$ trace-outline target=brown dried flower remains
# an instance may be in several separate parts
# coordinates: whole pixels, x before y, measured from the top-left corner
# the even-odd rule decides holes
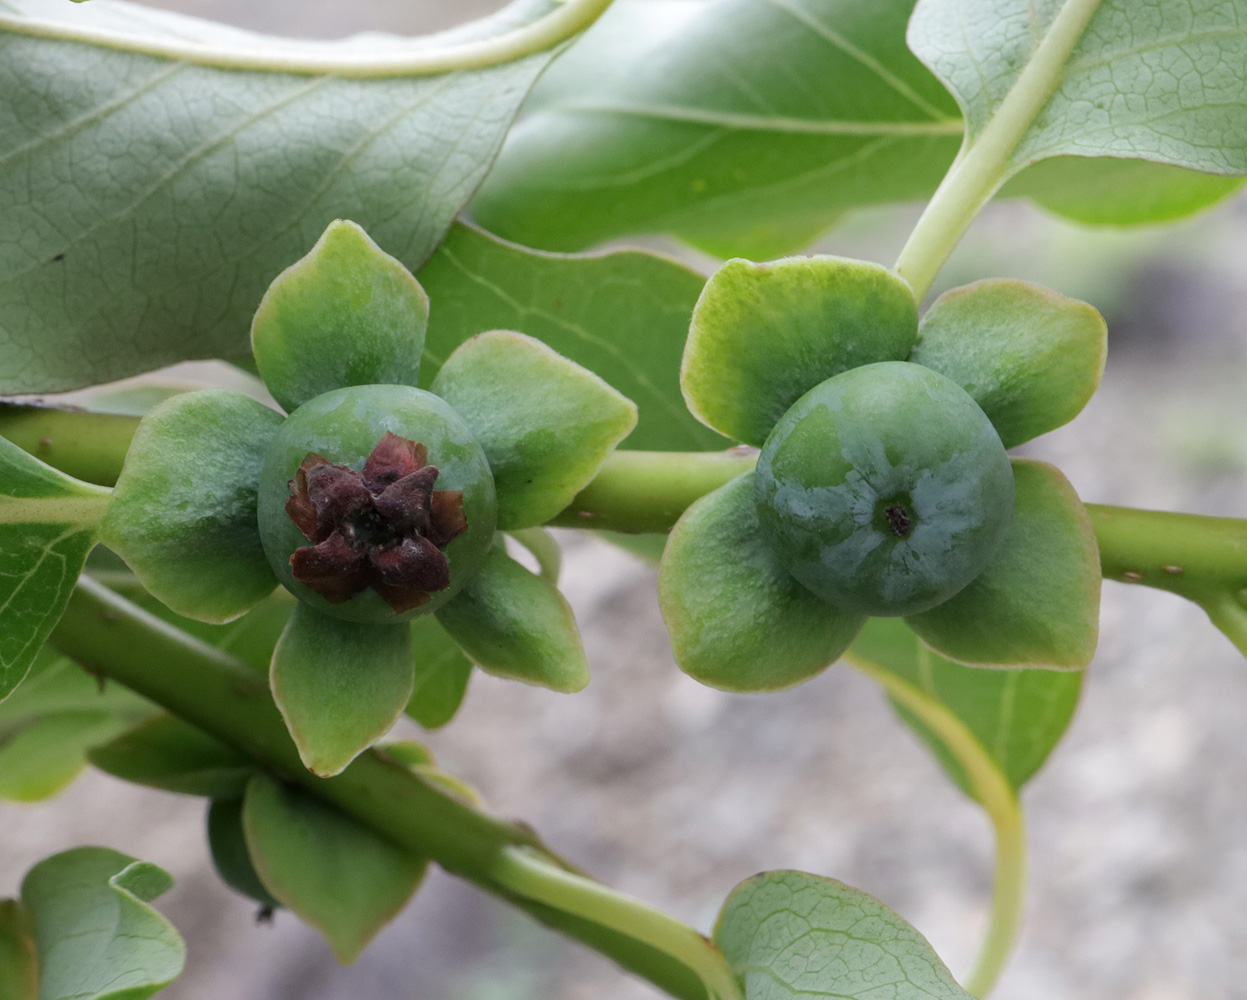
[[[461,491],[434,490],[438,469],[428,464],[427,447],[388,431],[369,455],[361,473],[309,452],[289,486],[291,495],[284,509],[312,544],[296,550],[289,559],[295,578],[333,603],[342,603],[371,587],[399,614],[429,602],[430,594],[450,586],[449,565],[441,549],[468,528]]]

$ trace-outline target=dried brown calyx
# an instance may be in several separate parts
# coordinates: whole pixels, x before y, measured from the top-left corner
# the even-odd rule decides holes
[[[314,544],[294,550],[290,562],[295,578],[333,603],[342,603],[371,587],[397,612],[405,612],[428,602],[430,594],[450,586],[449,565],[441,549],[468,528],[461,491],[434,490],[438,469],[427,464],[427,448],[388,431],[368,456],[361,474],[312,452],[306,456],[292,481],[285,510],[297,527]]]

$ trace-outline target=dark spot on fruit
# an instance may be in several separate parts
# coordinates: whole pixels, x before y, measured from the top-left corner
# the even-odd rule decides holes
[[[895,536],[902,539],[908,537],[912,530],[913,524],[912,520],[904,508],[897,506],[889,506],[885,511],[889,527]]]

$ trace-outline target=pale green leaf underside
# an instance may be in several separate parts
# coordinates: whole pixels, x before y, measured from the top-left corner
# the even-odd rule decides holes
[[[1021,94],[1050,95],[1009,156],[1009,173],[1045,158],[1064,154],[1142,158],[1219,174],[1247,174],[1247,13],[1239,3],[1209,0],[919,0],[909,30],[910,46],[954,92],[964,112],[970,141],[975,142],[997,114],[1011,115]]]
[[[243,813],[246,841],[255,869],[268,892],[326,938],[339,962],[351,964],[371,939],[407,903],[422,878],[426,864],[301,789],[282,785],[267,776],[257,776],[248,784]]]
[[[271,691],[306,767],[323,778],[339,773],[361,752],[387,733],[412,697],[414,669],[408,625],[366,625],[334,618],[299,602],[274,652],[270,676]]]
[[[0,20],[0,197],[11,238],[0,249],[0,392],[49,391],[109,380],[191,357],[239,356],[245,349],[244,333],[266,287],[281,270],[304,254],[334,218],[350,217],[411,270],[425,262],[486,171],[525,93],[550,58],[547,52],[470,72],[375,80],[224,69],[5,29]],[[77,26],[85,18],[106,19],[111,27],[152,38],[236,43],[234,31],[119,1],[77,5],[54,0],[6,0],[0,8],[9,24],[31,20]],[[489,37],[552,10],[547,0],[523,0],[507,14],[474,32]],[[348,53],[394,44],[374,36],[340,43]]]
[[[185,961],[185,944],[167,920],[147,904],[170,887],[173,879],[159,868],[105,848],[83,847],[57,854],[33,867],[22,883],[22,901],[33,915],[41,969],[40,1000],[142,1000],[165,986],[179,974]]]
[[[414,619],[410,624],[412,652],[415,665],[414,689],[405,712],[426,729],[437,729],[451,721],[465,697],[473,665],[461,648],[449,635],[432,614]]]
[[[88,764],[88,750],[113,738],[129,726],[129,719],[102,712],[65,712],[43,715],[0,742],[0,799],[27,802],[39,801],[53,796],[69,785]]]
[[[900,619],[871,619],[855,641],[848,658],[889,676],[885,690],[893,683],[904,685],[912,695],[911,704],[927,702],[955,717],[973,741],[975,750],[1015,793],[1037,771],[1060,740],[1070,722],[1081,690],[1082,673],[1035,669],[1001,671],[965,666],[946,660],[925,647]],[[982,801],[985,781],[974,782],[967,773],[966,754],[955,750],[890,691],[905,721],[927,742],[955,781],[970,795]]]
[[[607,456],[637,426],[637,406],[596,375],[537,340],[512,331],[498,330],[481,334],[463,343],[442,367],[431,388],[461,414],[485,452],[498,494],[498,529],[526,528],[543,524],[566,507],[592,479]]]
[[[108,490],[74,480],[39,461],[7,440],[0,437],[0,700],[8,696],[24,677],[39,649],[59,618],[88,553],[95,542],[96,527],[107,502]]]
[[[777,871],[760,874],[736,887],[723,906],[713,937],[735,972],[743,978],[746,1000],[945,1000],[969,1000],[926,940],[912,926],[873,897],[835,880],[795,871]]]

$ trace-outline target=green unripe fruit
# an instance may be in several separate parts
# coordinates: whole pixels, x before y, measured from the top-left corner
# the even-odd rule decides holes
[[[297,597],[328,615],[361,623],[394,624],[435,610],[455,595],[486,558],[494,536],[497,508],[493,478],[484,452],[458,414],[439,396],[404,385],[370,385],[344,388],[319,395],[295,410],[277,430],[265,454],[258,499],[258,518],[265,554],[279,580]]]
[[[755,498],[761,529],[784,566],[806,587],[837,607],[877,617],[919,613],[944,602],[970,583],[986,566],[1012,520],[1015,481],[1009,460],[992,423],[968,394],[948,378],[922,366],[905,362],[885,362],[855,368],[822,382],[799,399],[777,423],[761,449],[755,481]]]

